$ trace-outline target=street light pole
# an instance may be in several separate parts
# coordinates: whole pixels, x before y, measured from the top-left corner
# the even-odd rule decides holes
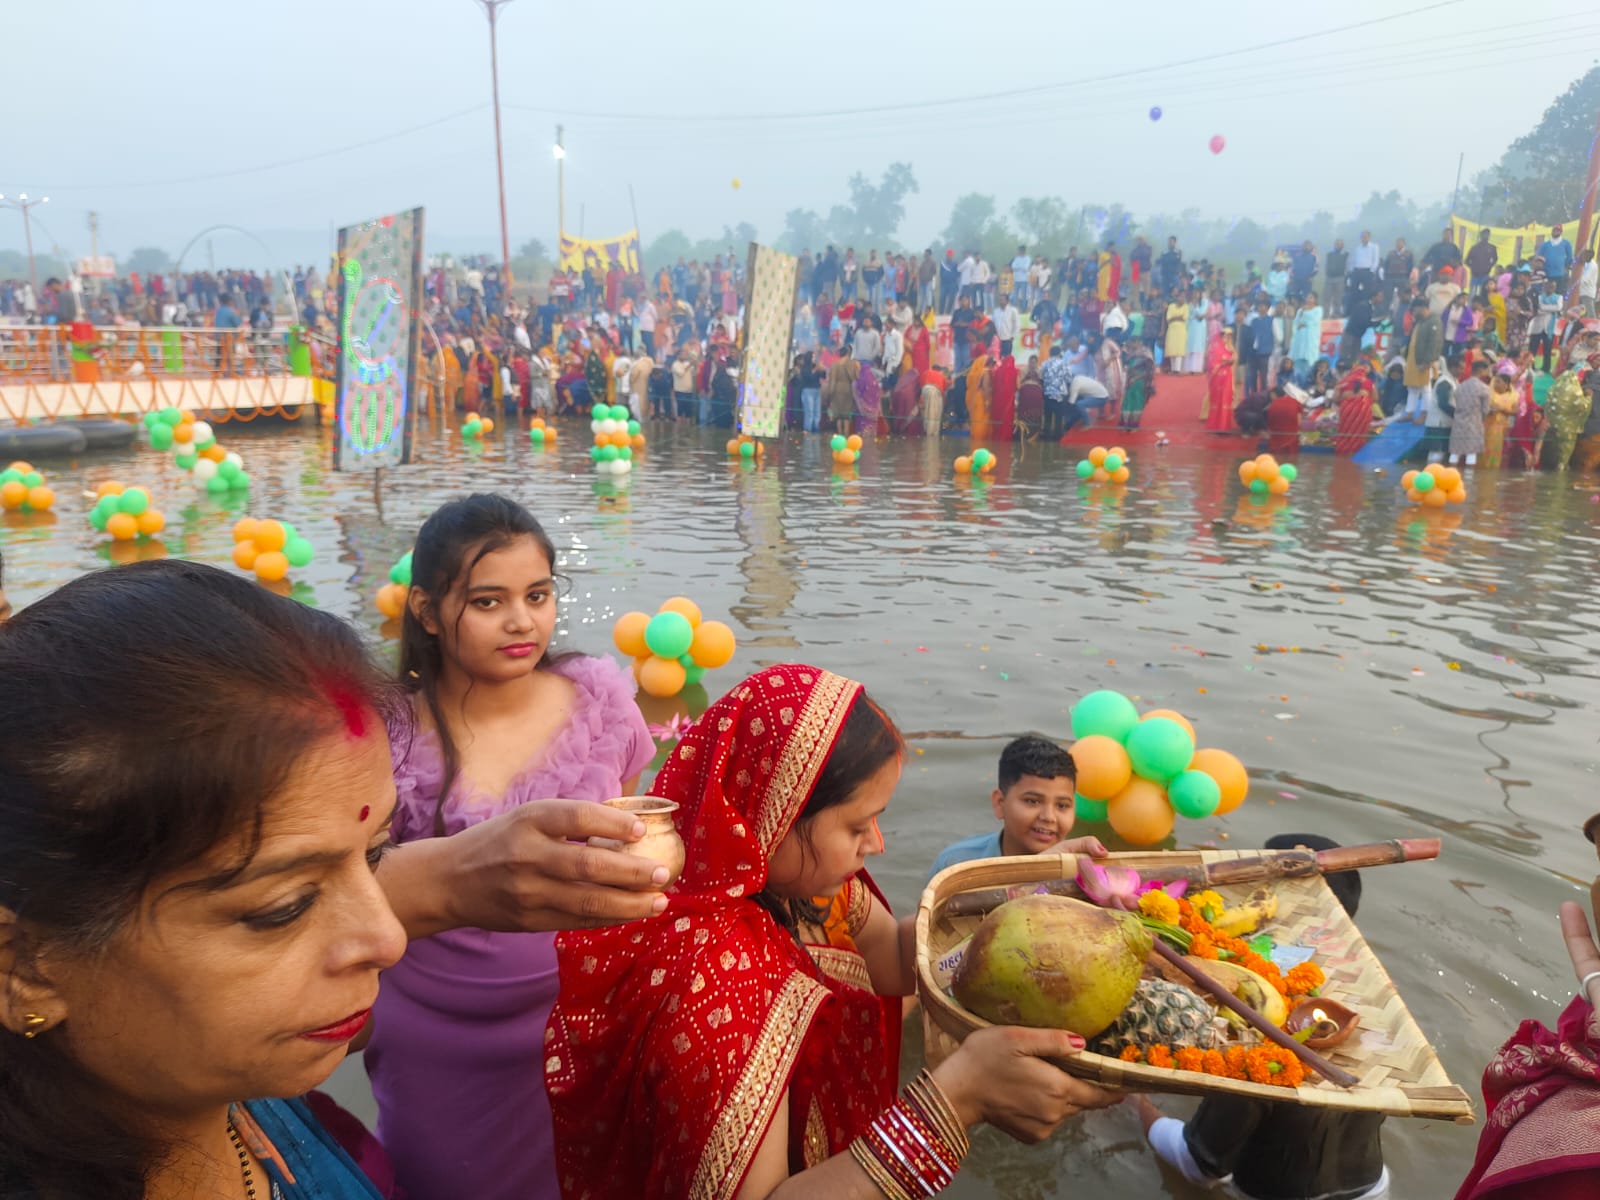
[[[16,199],[8,199],[0,193],[0,203],[17,208],[22,213],[29,266],[30,281],[36,300],[40,299],[33,245],[31,238],[30,209],[49,202],[49,196],[30,201],[26,193],[22,193]]]
[[[565,152],[563,140],[563,126],[559,124],[556,127],[556,139],[554,149],[558,172],[558,232],[557,259],[558,267],[561,257],[561,240],[564,235],[564,166]]]
[[[498,9],[511,0],[478,0],[488,18],[490,38],[493,103],[503,265],[505,276],[505,292],[508,297],[512,286],[504,177],[500,104],[498,86],[496,27]]]

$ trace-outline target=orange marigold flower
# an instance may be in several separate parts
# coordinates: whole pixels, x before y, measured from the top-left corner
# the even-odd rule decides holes
[[[1204,1055],[1198,1048],[1185,1047],[1177,1050],[1175,1056],[1175,1062],[1178,1070],[1193,1072],[1200,1072],[1203,1068]]]
[[[1193,916],[1193,905],[1186,899],[1179,897],[1176,901],[1179,911],[1183,918],[1188,918]]]
[[[1220,1077],[1228,1077],[1229,1071],[1225,1057],[1222,1052],[1213,1049],[1205,1051],[1202,1057],[1202,1069],[1205,1074]]]
[[[1142,1052],[1138,1046],[1129,1044],[1121,1050],[1119,1057],[1121,1061],[1130,1063],[1139,1062],[1143,1057]]]
[[[1190,949],[1190,954],[1201,959],[1214,960],[1218,958],[1217,948],[1210,937],[1202,933],[1195,933],[1192,937]]]
[[[1305,1070],[1297,1057],[1289,1051],[1274,1044],[1257,1046],[1246,1055],[1246,1066],[1249,1078],[1259,1084],[1281,1086],[1291,1088],[1298,1087],[1303,1080]]]
[[[1292,968],[1285,977],[1285,981],[1291,995],[1307,995],[1319,989],[1326,981],[1325,973],[1314,963],[1306,962]]]
[[[1146,1052],[1146,1061],[1149,1066],[1166,1069],[1171,1069],[1174,1065],[1174,1060],[1170,1048],[1163,1044],[1158,1044],[1148,1048]]]
[[[1224,1059],[1228,1076],[1237,1079],[1248,1079],[1247,1068],[1248,1048],[1236,1044],[1228,1046],[1224,1052]]]

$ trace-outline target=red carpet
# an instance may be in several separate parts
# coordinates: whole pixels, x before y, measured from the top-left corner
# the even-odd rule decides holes
[[[1063,439],[1064,444],[1088,446],[1118,444],[1131,447],[1155,445],[1162,436],[1172,445],[1213,448],[1235,455],[1246,455],[1254,452],[1258,440],[1238,433],[1220,434],[1206,430],[1200,414],[1208,386],[1205,375],[1185,376],[1160,375],[1157,379],[1156,393],[1148,405],[1137,430],[1124,431],[1111,424],[1077,427]]]

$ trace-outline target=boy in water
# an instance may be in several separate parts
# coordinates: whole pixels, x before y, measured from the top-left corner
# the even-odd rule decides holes
[[[1014,740],[1004,748],[999,761],[997,785],[990,797],[994,818],[1002,823],[999,832],[986,832],[957,842],[946,848],[935,861],[929,878],[951,865],[985,858],[1037,854],[1051,851],[1102,856],[1108,852],[1096,837],[1067,839],[1075,819],[1074,801],[1076,769],[1069,752],[1045,738],[1029,735]]]

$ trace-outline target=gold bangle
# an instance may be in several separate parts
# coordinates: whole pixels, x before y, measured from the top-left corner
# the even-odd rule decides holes
[[[908,1090],[914,1090],[915,1095],[922,1100],[930,1118],[947,1138],[960,1158],[964,1158],[971,1148],[970,1139],[953,1105],[929,1071],[922,1069],[912,1081]]]
[[[877,1159],[861,1137],[850,1143],[850,1153],[872,1182],[888,1200],[912,1200]]]

